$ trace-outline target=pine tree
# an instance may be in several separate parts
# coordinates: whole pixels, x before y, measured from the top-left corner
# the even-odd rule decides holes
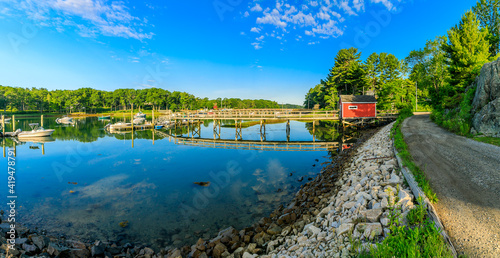
[[[495,57],[499,53],[500,33],[500,15],[499,11],[500,5],[500,0],[479,0],[473,8],[474,13],[477,15],[477,18],[480,22],[481,26],[488,29],[489,33],[487,38],[490,44],[490,56]]]
[[[343,94],[362,94],[366,88],[367,84],[367,80],[366,76],[365,71],[362,64],[360,60],[361,53],[355,48],[351,48],[347,49],[343,49],[338,52],[336,57],[334,66],[331,69],[326,81],[327,81],[329,85],[336,87],[337,90]]]
[[[480,68],[488,61],[490,55],[489,51],[490,45],[487,39],[488,32],[487,28],[480,29],[480,24],[476,16],[472,11],[468,11],[462,17],[460,23],[449,30],[448,35],[449,42],[443,46],[444,50],[447,54],[447,60],[451,77],[451,85],[455,87],[455,91],[462,92],[464,88],[470,85],[470,84],[480,72]]]

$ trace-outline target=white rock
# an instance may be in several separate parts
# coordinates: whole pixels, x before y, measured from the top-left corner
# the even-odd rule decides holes
[[[339,236],[343,234],[351,231],[354,226],[354,224],[350,223],[345,223],[341,225],[337,228],[336,233],[337,231],[337,236]]]

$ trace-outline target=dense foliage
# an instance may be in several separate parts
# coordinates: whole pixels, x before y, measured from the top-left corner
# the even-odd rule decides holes
[[[25,88],[2,86],[0,84],[0,109],[17,112],[37,110],[43,112],[72,112],[79,111],[94,112],[103,108],[114,110],[127,109],[133,104],[135,108],[151,109],[153,106],[171,110],[209,108],[216,106],[220,108],[279,108],[283,106],[274,101],[258,99],[260,100],[255,100],[232,98],[220,98],[213,100],[206,98],[199,98],[187,93],[175,91],[173,92],[159,88],[139,89],[141,90],[129,89],[119,89],[112,91],[103,91],[90,88],[81,88],[77,90],[54,90],[50,91],[43,88]]]
[[[335,63],[330,72],[325,80],[321,80],[321,83],[310,89],[306,96],[304,107],[312,107],[317,103],[321,109],[337,109],[338,101],[338,95],[346,95],[353,94],[357,95],[372,92],[378,99],[378,109],[390,110],[403,108],[408,105],[412,105],[415,101],[415,84],[410,80],[406,79],[405,73],[409,68],[404,60],[398,60],[394,55],[386,53],[372,53],[364,62],[360,59],[361,53],[354,48],[340,50],[335,59]]]
[[[334,65],[325,79],[308,91],[304,103],[305,107],[312,107],[317,103],[321,109],[336,109],[338,104],[338,94],[366,94],[370,92],[376,96],[378,102],[377,109],[382,110],[402,109],[408,107],[420,110],[433,110],[432,118],[440,125],[454,132],[464,135],[468,135],[471,128],[471,106],[475,88],[471,86],[484,64],[499,58],[500,30],[500,0],[479,0],[472,8],[464,14],[456,25],[449,29],[446,36],[438,36],[434,39],[427,41],[423,48],[411,51],[407,57],[401,60],[388,53],[372,54],[362,62],[359,51],[354,48],[340,50],[336,56]],[[418,98],[418,106],[416,102],[415,93]]]

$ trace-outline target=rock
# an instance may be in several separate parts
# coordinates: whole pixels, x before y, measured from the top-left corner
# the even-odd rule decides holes
[[[223,257],[222,256],[222,255],[226,250],[226,246],[224,244],[220,243],[218,243],[214,248],[212,253],[215,258]]]
[[[269,228],[266,232],[270,235],[274,235],[279,234],[282,232],[282,228],[281,227],[276,225],[277,224],[271,224]]]
[[[22,246],[23,250],[26,251],[27,256],[28,255],[34,255],[36,253],[37,249],[38,248],[34,245],[32,245],[25,243]]]
[[[26,238],[16,238],[15,241],[15,245],[21,246],[26,243],[28,239]]]
[[[48,238],[41,236],[33,236],[32,235],[31,240],[35,246],[36,245],[40,250],[43,250],[45,248],[49,241]]]
[[[474,83],[477,87],[472,105],[472,112],[473,116],[472,120],[472,124],[474,128],[478,133],[482,133],[487,136],[498,137],[500,136],[500,73],[500,59],[486,64],[482,68],[480,74]]]
[[[472,119],[472,123],[473,127],[477,133],[481,133],[486,136],[495,137],[500,137],[500,98],[497,98],[489,103],[480,110],[479,112],[475,113]]]
[[[369,209],[371,210],[367,210],[360,212],[363,218],[370,222],[378,222],[380,217],[382,214],[382,209]]]
[[[70,249],[70,256],[73,257],[84,258],[89,257],[91,256],[91,252],[87,249]]]
[[[104,254],[105,248],[103,244],[102,243],[98,243],[100,244],[94,245],[91,247],[91,254],[93,257],[97,256],[102,255]]]
[[[182,258],[181,251],[179,249],[175,249],[169,257],[170,258]]]
[[[251,254],[247,252],[245,252],[242,257],[243,258],[254,258],[258,256],[255,254]]]
[[[352,230],[354,226],[354,224],[350,223],[343,223],[345,224],[341,224],[336,230],[337,234],[337,236],[343,235],[341,234],[347,233],[351,231],[352,231]]]
[[[356,202],[347,202],[349,203],[345,203],[343,206],[343,208],[348,209],[350,209],[356,205]]]
[[[390,219],[386,218],[382,218],[381,220],[380,218],[380,223],[385,227],[387,227],[389,225],[390,221]]]
[[[321,233],[321,229],[320,229],[316,227],[311,223],[312,224],[309,224],[304,227],[304,231],[306,231],[312,236],[317,235],[320,231]]]
[[[245,249],[242,247],[240,247],[236,249],[233,253],[234,257],[237,258],[242,258],[243,253]]]
[[[59,247],[58,245],[51,243],[50,243],[47,249],[47,252],[52,256],[64,256],[64,254],[69,253],[69,249],[65,247]]]
[[[391,177],[387,182],[388,184],[393,185],[401,184],[402,181],[401,181],[400,177],[393,173],[392,175],[391,173]]]
[[[360,223],[356,226],[359,227],[363,227],[364,229],[364,233],[362,234],[366,237],[365,238],[373,239],[376,236],[378,236],[382,234],[383,233],[383,229],[381,224],[379,223]]]
[[[383,209],[387,208],[389,204],[388,205],[388,201],[387,198],[384,197],[381,202],[380,204],[382,209]]]

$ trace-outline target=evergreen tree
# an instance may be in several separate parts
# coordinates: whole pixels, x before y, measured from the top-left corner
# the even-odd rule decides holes
[[[480,23],[483,28],[487,28],[489,33],[487,37],[490,44],[490,56],[495,57],[499,53],[500,33],[500,15],[499,11],[500,5],[500,0],[479,0],[473,8],[473,10],[477,17]]]
[[[457,91],[462,92],[464,88],[470,85],[470,84],[479,73],[482,65],[489,61],[488,60],[490,55],[489,51],[490,45],[487,39],[488,29],[486,28],[481,29],[480,24],[474,12],[468,10],[462,17],[460,23],[449,30],[448,35],[449,42],[443,46],[443,50],[446,52],[448,61],[451,78],[450,82],[456,92]]]

